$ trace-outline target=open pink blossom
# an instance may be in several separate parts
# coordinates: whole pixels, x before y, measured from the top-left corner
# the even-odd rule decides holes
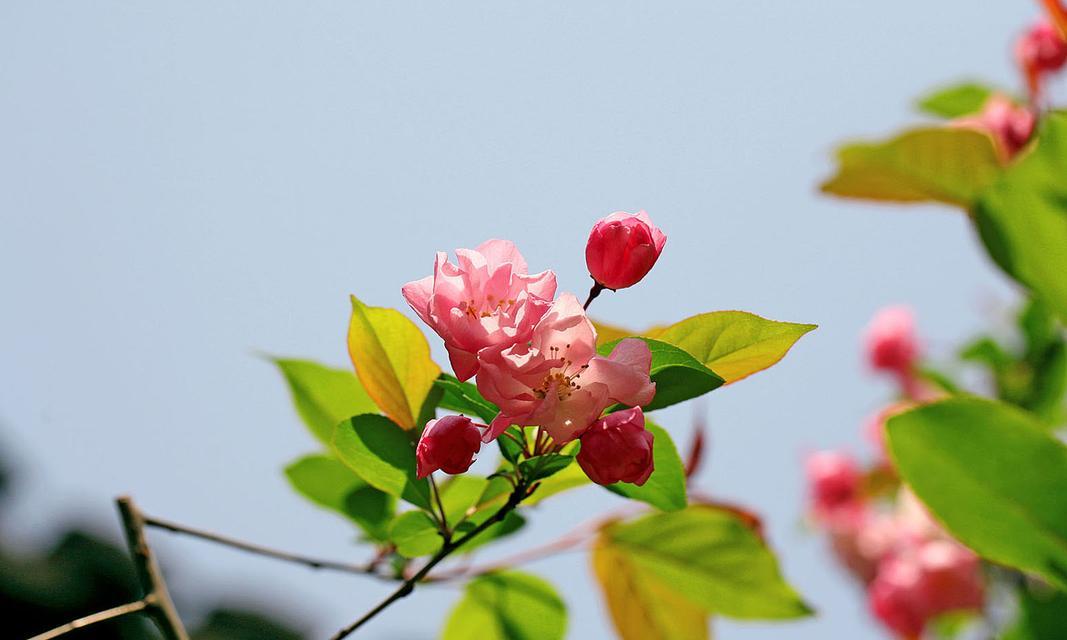
[[[509,346],[500,345],[483,349],[479,354],[478,388],[484,397],[497,405],[501,412],[491,425],[484,439],[489,442],[512,424],[544,427],[557,443],[567,442],[581,435],[611,404],[620,403],[629,406],[648,405],[655,393],[655,386],[649,379],[651,354],[647,344],[638,339],[622,339],[607,358],[596,355],[596,332],[577,299],[571,294],[562,294],[533,328],[530,340]]]
[[[1010,99],[997,93],[989,98],[980,113],[956,120],[954,125],[974,129],[987,134],[993,139],[998,155],[1003,162],[1011,161],[1026,145],[1033,135],[1036,125],[1036,117],[1029,108],[1017,105]]]
[[[481,446],[482,433],[488,427],[476,423],[466,416],[447,416],[428,421],[416,448],[417,470],[417,477],[423,478],[439,469],[451,474],[459,474],[468,470]]]
[[[640,281],[653,267],[662,251],[666,241],[666,235],[654,225],[645,211],[635,213],[617,212],[603,218],[594,225],[587,242],[586,253],[587,266],[593,279],[603,287],[614,290],[629,287]]]
[[[1049,21],[1042,19],[1026,31],[1017,41],[1015,47],[1016,60],[1027,81],[1032,98],[1038,98],[1043,92],[1043,84],[1046,76],[1055,73],[1067,65],[1067,42]]]
[[[449,262],[444,252],[437,253],[433,275],[404,285],[402,292],[412,309],[444,340],[453,369],[460,380],[467,380],[477,372],[478,364],[476,354],[480,349],[491,346],[508,346],[527,339],[534,325],[546,313],[556,289],[556,278],[552,270],[528,275],[526,262],[513,243],[502,240],[489,240],[475,249],[456,249],[457,265]]]
[[[577,462],[593,482],[603,485],[626,482],[642,486],[654,471],[653,451],[654,435],[645,428],[644,416],[640,406],[612,413],[598,420],[581,435],[581,448],[577,456]]]
[[[836,451],[820,451],[809,456],[805,465],[808,481],[813,514],[817,520],[830,524],[844,520],[849,521],[857,517],[863,510],[861,490],[862,475],[854,458],[845,453]]]

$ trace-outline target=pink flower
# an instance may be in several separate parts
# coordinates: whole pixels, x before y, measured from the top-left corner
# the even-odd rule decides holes
[[[887,627],[900,636],[907,638],[919,638],[926,624],[928,612],[925,602],[925,592],[921,568],[912,559],[893,557],[882,563],[875,578],[869,587],[868,594],[869,606],[876,617]]]
[[[466,416],[447,416],[428,421],[416,448],[417,468],[417,477],[424,478],[439,469],[451,474],[458,474],[467,471],[473,462],[475,454],[479,451],[483,432],[488,427],[476,423]]]
[[[879,566],[878,573],[869,588],[868,596],[872,611],[888,627],[902,636],[912,638],[919,636],[930,619],[952,611],[981,609],[984,598],[984,589],[979,560],[974,554],[957,543],[949,540],[932,540],[900,551],[890,556]]]
[[[546,312],[556,289],[556,276],[551,270],[531,275],[527,273],[527,264],[512,242],[501,240],[489,240],[474,250],[457,249],[457,265],[448,262],[445,252],[437,253],[433,275],[406,284],[401,291],[412,309],[444,340],[453,369],[460,380],[467,380],[478,371],[477,351],[488,346],[509,346],[527,339],[534,325]]]
[[[588,240],[586,250],[587,266],[594,280],[605,288],[614,290],[629,287],[639,282],[654,266],[666,242],[666,237],[652,222],[645,211],[634,213],[616,212],[595,223]]]
[[[874,369],[887,371],[895,374],[904,379],[912,378],[915,365],[919,356],[920,347],[916,334],[914,317],[910,308],[903,306],[890,306],[882,309],[875,314],[866,330],[865,337],[866,349],[869,363]]]
[[[1028,143],[1035,129],[1036,117],[1028,108],[1016,105],[1007,97],[998,94],[991,96],[985,104],[982,112],[976,115],[956,120],[955,125],[974,129],[988,134],[994,141],[998,154],[1003,162],[1007,162],[1014,158]]]
[[[479,352],[478,388],[484,397],[502,409],[483,438],[488,443],[512,424],[542,426],[558,444],[567,442],[581,435],[613,403],[637,406],[649,404],[654,396],[655,386],[649,379],[651,354],[647,344],[638,339],[623,339],[607,358],[596,355],[596,333],[577,299],[571,294],[564,294],[557,299],[533,329],[529,340],[510,346],[500,345],[487,348]]]
[[[644,417],[640,406],[612,413],[594,423],[581,435],[581,447],[576,460],[590,479],[597,484],[606,485],[618,482],[629,482],[640,486],[646,482],[654,470],[653,453],[654,434],[645,429]]]
[[[861,514],[863,509],[861,490],[862,475],[854,459],[845,453],[834,451],[821,451],[809,456],[805,463],[813,514],[821,522],[831,524],[853,520]]]
[[[1067,43],[1054,26],[1044,19],[1035,24],[1018,39],[1015,46],[1015,58],[1027,80],[1032,98],[1037,98],[1042,92],[1042,86],[1045,76],[1055,73],[1067,65]]]

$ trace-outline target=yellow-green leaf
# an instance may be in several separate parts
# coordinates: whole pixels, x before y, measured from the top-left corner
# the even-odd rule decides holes
[[[638,336],[642,333],[617,326],[592,320],[592,322],[597,334],[597,345],[604,345],[616,341],[625,337]]]
[[[838,150],[838,172],[821,186],[823,192],[839,196],[881,201],[908,202],[936,201],[968,208],[982,191],[996,180],[1002,168],[992,141],[988,135],[971,129],[954,127],[913,129],[887,141],[846,144]]]
[[[744,311],[718,311],[693,316],[665,328],[648,332],[648,337],[677,346],[690,354],[730,384],[776,364],[802,336],[816,328],[815,324],[802,324],[774,321]]]
[[[431,359],[429,346],[424,336],[417,326],[395,309],[368,307],[352,295],[353,310],[348,333],[348,350],[358,377],[369,395],[383,412],[396,423],[406,429],[413,429],[422,404],[441,370]]]
[[[642,571],[629,554],[615,546],[609,537],[601,536],[592,550],[591,564],[605,600],[617,633],[622,640],[706,640],[710,637],[707,613],[687,600],[673,588],[646,571]]]

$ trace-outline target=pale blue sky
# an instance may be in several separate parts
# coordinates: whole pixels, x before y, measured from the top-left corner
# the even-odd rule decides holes
[[[772,318],[821,324],[777,368],[710,396],[711,454],[701,486],[764,513],[786,574],[820,610],[819,617],[787,626],[721,622],[722,640],[878,638],[858,591],[830,561],[822,540],[801,528],[803,452],[848,443],[861,450],[860,423],[888,397],[889,388],[866,373],[857,350],[859,332],[872,312],[886,303],[913,303],[934,355],[947,355],[956,337],[982,326],[989,300],[1010,301],[1010,289],[984,259],[963,216],[948,210],[867,206],[824,199],[815,192],[835,140],[884,133],[913,119],[911,98],[940,82],[982,76],[1013,87],[1009,40],[1037,13],[1036,3],[902,2],[371,2],[7,2],[0,4],[0,442],[20,463],[21,492],[4,527],[27,545],[42,544],[73,516],[89,519],[117,536],[111,498],[129,491],[152,513],[285,548],[358,560],[347,525],[294,496],[278,472],[289,460],[316,447],[295,418],[278,375],[252,353],[261,350],[343,364],[349,292],[372,304],[401,307],[400,284],[429,272],[435,250],[474,245],[491,236],[515,239],[535,269],[557,269],[562,289],[585,293],[584,238],[597,216],[644,207],[669,235],[666,253],[644,285],[597,301],[594,315],[636,328],[714,309],[746,309]],[[385,587],[354,576],[320,574],[156,532],[151,534],[173,575],[172,588],[186,611],[216,595],[270,601],[321,638],[370,607]],[[607,626],[583,555],[572,554],[526,567],[559,585],[571,609],[570,638],[607,638]],[[432,638],[458,592],[428,587],[369,626],[368,638]],[[546,540],[617,501],[589,488],[540,509],[512,549]],[[665,412],[660,420],[684,443],[690,418],[689,407]]]

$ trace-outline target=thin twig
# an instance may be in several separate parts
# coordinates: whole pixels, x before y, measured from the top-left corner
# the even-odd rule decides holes
[[[75,620],[33,637],[29,640],[51,640],[72,631],[102,622],[145,610],[148,605],[143,599],[92,614]]]
[[[517,507],[520,502],[529,495],[525,482],[520,480],[505,504],[490,517],[468,533],[453,541],[446,541],[440,550],[415,574],[403,582],[400,587],[359,619],[343,628],[332,636],[330,640],[341,640],[345,638],[376,616],[392,604],[412,593],[416,584],[422,580],[434,567],[461,546],[493,525],[503,520],[508,513]]]
[[[166,640],[188,640],[188,635],[170,597],[167,587],[152,550],[147,543],[144,532],[145,522],[143,515],[128,496],[117,498],[116,503],[122,519],[128,547],[134,561],[135,571],[145,595],[146,612],[159,628]]]
[[[304,565],[317,570],[321,569],[366,575],[378,576],[377,569],[380,562],[380,558],[361,564],[347,563],[311,557],[279,550],[247,542],[151,516],[144,516],[146,525],[174,533],[183,534],[220,544],[255,554]]]

